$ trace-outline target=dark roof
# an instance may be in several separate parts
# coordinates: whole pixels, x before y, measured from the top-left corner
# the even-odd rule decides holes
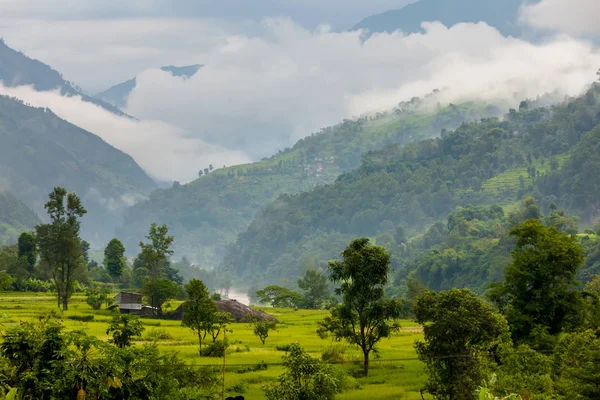
[[[115,296],[115,301],[119,304],[141,304],[142,302],[142,295],[138,293],[125,292],[121,292]]]

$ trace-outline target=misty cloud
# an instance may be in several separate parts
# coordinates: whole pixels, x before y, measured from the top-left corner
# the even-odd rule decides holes
[[[589,36],[600,35],[600,5],[598,0],[541,0],[539,3],[522,6],[520,20],[524,23],[538,29],[564,32],[576,35],[584,35]]]
[[[168,181],[173,180],[189,181],[195,178],[199,169],[212,164],[218,167],[246,162],[250,160],[240,151],[231,151],[215,145],[209,144],[196,137],[187,137],[182,130],[163,122],[154,120],[137,121],[115,115],[90,103],[81,101],[80,97],[63,97],[57,92],[38,92],[29,87],[6,88],[0,85],[0,94],[16,97],[33,106],[50,108],[54,113],[72,123],[97,135],[113,146],[131,155],[142,168],[155,178]],[[130,203],[136,199],[125,197],[120,199],[107,199],[107,201]]]
[[[232,36],[208,56],[204,67],[194,77],[185,81],[158,70],[148,70],[138,76],[137,87],[130,96],[127,112],[138,117],[160,119],[210,143],[243,152],[253,159],[268,155],[323,127],[366,112],[388,109],[403,100],[429,93],[435,89],[444,89],[444,101],[472,100],[478,98],[516,103],[526,97],[532,97],[557,89],[564,94],[576,94],[593,81],[600,62],[600,56],[588,43],[569,38],[561,38],[545,44],[532,44],[522,40],[504,37],[486,24],[461,24],[448,28],[438,23],[424,23],[425,33],[405,36],[401,33],[374,35],[363,43],[361,32],[334,33],[325,29],[308,31],[289,20],[278,19],[265,21],[262,37]]]

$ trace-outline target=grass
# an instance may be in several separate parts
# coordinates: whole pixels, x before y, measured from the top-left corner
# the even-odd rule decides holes
[[[321,340],[316,334],[317,322],[327,315],[327,311],[278,309],[265,309],[280,320],[277,332],[271,332],[264,346],[253,333],[249,324],[237,323],[228,326],[227,338],[230,344],[226,354],[226,387],[230,396],[241,390],[247,399],[263,399],[262,385],[274,380],[282,373],[281,358],[285,353],[276,348],[296,341],[313,356],[319,358],[323,349],[334,344],[331,340]],[[356,348],[348,346],[344,363],[338,366],[355,378],[350,388],[336,397],[340,399],[389,399],[416,400],[421,399],[419,391],[426,379],[423,364],[417,360],[413,345],[422,335],[418,325],[411,321],[401,321],[402,330],[380,343],[378,357],[372,356],[369,378],[359,377],[363,358]],[[85,302],[85,298],[79,295],[72,298],[69,310],[63,313],[58,311],[55,298],[50,293],[0,293],[0,329],[4,330],[23,321],[35,321],[39,316],[52,312],[61,317],[65,328],[83,330],[101,340],[109,340],[106,330],[112,314],[106,310],[94,311]],[[180,321],[171,321],[152,319],[142,319],[145,330],[137,345],[155,340],[162,352],[176,352],[190,365],[211,365],[222,368],[223,358],[199,357],[197,339],[189,329],[181,326]],[[249,369],[262,361],[270,365],[266,370],[238,373],[242,369]],[[93,321],[81,321],[88,315],[94,315]]]

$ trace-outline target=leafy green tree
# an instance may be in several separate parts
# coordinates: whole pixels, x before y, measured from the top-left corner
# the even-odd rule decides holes
[[[551,335],[555,335],[566,329],[575,329],[582,325],[585,306],[581,293],[576,290],[579,283],[576,279],[576,274],[584,260],[584,252],[576,237],[565,234],[554,227],[547,227],[537,220],[532,219],[512,228],[511,233],[517,240],[516,246],[512,253],[513,261],[505,269],[505,281],[494,286],[490,293],[490,297],[505,315],[510,325],[513,338],[517,343],[525,341],[535,332],[546,331]]]
[[[38,252],[37,243],[37,239],[33,233],[23,232],[18,239],[18,255],[19,259],[25,261],[26,269],[30,277],[32,277],[34,273],[37,260]]]
[[[261,341],[263,345],[264,345],[269,335],[269,332],[277,329],[276,322],[271,320],[265,319],[260,319],[256,316],[251,314],[246,315],[246,320],[250,322],[253,328],[253,332]]]
[[[112,340],[113,344],[120,348],[131,346],[132,338],[136,336],[141,336],[144,330],[142,323],[138,317],[133,315],[116,313],[113,317],[111,322],[106,332],[107,335],[112,334]]]
[[[230,313],[226,312],[215,312],[213,318],[213,322],[209,332],[212,338],[213,343],[215,343],[221,332],[225,329],[227,325],[233,321]]]
[[[340,390],[341,385],[339,374],[333,373],[332,368],[321,361],[308,355],[296,342],[290,346],[289,352],[283,356],[283,364],[286,371],[276,379],[277,381],[264,387],[265,397],[269,400],[295,400],[299,399],[308,400],[333,400],[335,396]]]
[[[167,225],[157,226],[154,222],[150,228],[148,237],[149,243],[139,242],[141,250],[137,257],[138,269],[147,271],[147,275],[144,281],[142,291],[150,300],[151,306],[157,309],[159,313],[162,313],[162,307],[165,301],[177,295],[178,290],[177,285],[168,279],[164,278],[165,271],[169,264],[169,257],[174,253],[171,248],[174,238],[168,235],[168,229]]]
[[[342,253],[342,260],[330,261],[329,268],[331,273],[330,278],[335,283],[341,282],[341,286],[336,290],[336,294],[341,295],[343,299],[343,303],[331,310],[331,316],[319,322],[319,336],[324,337],[331,332],[337,340],[345,339],[351,344],[359,346],[363,353],[363,372],[367,377],[369,369],[369,356],[380,340],[389,336],[397,326],[389,321],[399,318],[402,312],[402,304],[396,300],[388,299],[385,295],[384,287],[387,283],[390,263],[390,256],[384,248],[370,244],[367,238],[354,239]]]
[[[182,325],[187,327],[193,331],[197,335],[199,343],[199,351],[202,352],[202,343],[208,333],[212,330],[215,323],[217,323],[217,307],[215,302],[210,298],[210,294],[203,281],[192,279],[188,284],[184,285],[185,291],[187,295],[187,301],[184,303]]]
[[[439,400],[474,399],[475,390],[488,375],[488,362],[491,352],[504,340],[508,338],[508,326],[503,316],[495,312],[492,306],[485,303],[469,290],[454,289],[446,292],[427,292],[418,299],[413,310],[417,322],[423,326],[424,341],[418,341],[415,346],[419,359],[425,363],[429,377],[425,389]]]
[[[263,289],[256,291],[256,295],[259,301],[260,302],[270,304],[274,307],[289,308],[293,308],[299,306],[303,300],[303,296],[286,288],[280,286],[272,285],[266,287]]]
[[[317,270],[307,270],[303,278],[299,279],[297,283],[300,289],[304,291],[304,298],[303,305],[309,309],[319,309],[328,296],[329,292],[328,284],[326,276]]]
[[[66,189],[57,186],[49,195],[49,201],[44,205],[50,217],[50,223],[36,226],[36,233],[41,259],[46,262],[51,271],[55,284],[59,308],[62,304],[63,310],[67,310],[69,299],[73,293],[76,279],[82,272],[84,264],[81,240],[79,236],[80,226],[80,219],[86,212],[81,203],[80,199],[73,193],[67,193]]]
[[[124,246],[120,240],[116,238],[113,238],[106,247],[104,251],[104,260],[103,262],[108,272],[113,279],[117,279],[120,278],[126,265],[125,251],[126,251]]]

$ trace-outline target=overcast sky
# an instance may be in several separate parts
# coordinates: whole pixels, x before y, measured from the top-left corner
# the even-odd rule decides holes
[[[594,80],[600,64],[600,54],[588,39],[600,33],[598,0],[545,0],[522,9],[520,23],[547,35],[542,42],[530,43],[523,39],[503,37],[497,30],[482,23],[447,27],[435,22],[426,23],[423,34],[404,35],[400,33],[375,35],[364,42],[359,32],[344,31],[365,16],[402,5],[407,1],[373,0],[368,1],[330,0],[61,0],[0,0],[0,31],[7,44],[44,61],[92,94],[137,75],[139,84],[130,97],[126,111],[141,119],[137,122],[123,119],[75,98],[66,99],[55,93],[41,94],[27,88],[9,89],[0,87],[0,93],[14,95],[33,105],[47,106],[62,117],[98,135],[116,147],[129,153],[153,176],[166,180],[188,181],[209,164],[220,166],[252,161],[271,154],[322,128],[363,113],[389,109],[399,102],[444,88],[444,101],[483,99],[515,102],[557,89],[562,94],[576,95]],[[192,78],[185,81],[155,68],[166,64],[183,65],[200,63],[207,65]]]

